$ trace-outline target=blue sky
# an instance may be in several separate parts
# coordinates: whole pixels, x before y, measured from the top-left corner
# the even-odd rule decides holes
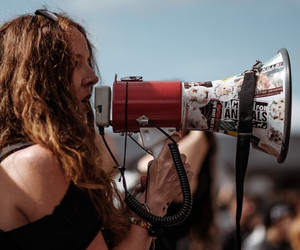
[[[118,73],[118,78],[130,75],[141,75],[146,80],[172,80],[195,81],[214,80],[236,75],[252,67],[256,60],[266,61],[274,56],[280,48],[285,48],[289,51],[291,63],[293,86],[293,100],[292,133],[300,133],[300,116],[295,114],[300,107],[300,33],[299,29],[300,17],[300,1],[296,0],[183,0],[59,0],[41,1],[37,0],[1,0],[0,23],[23,13],[33,13],[35,9],[45,6],[56,12],[64,11],[87,27],[92,41],[97,49],[97,57],[102,78],[104,84],[111,85],[114,79],[114,75]]]

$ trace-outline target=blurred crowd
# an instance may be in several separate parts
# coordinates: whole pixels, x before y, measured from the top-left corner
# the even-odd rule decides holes
[[[213,134],[209,132],[193,131],[183,135],[183,139],[179,143],[180,152],[186,154],[190,162],[194,174],[192,183],[190,183],[194,201],[191,215],[183,224],[164,228],[156,241],[156,250],[234,250],[236,237],[235,224],[236,205],[235,192],[235,178],[234,173],[220,172],[220,168],[216,167],[215,157],[218,146]],[[246,176],[244,187],[243,209],[240,222],[242,241],[242,250],[300,250],[300,191],[296,188],[282,189],[266,174],[257,173],[256,175]],[[148,161],[152,159],[149,155],[138,159],[127,172],[129,184],[133,186],[139,181],[139,176],[147,174]],[[177,212],[180,207],[180,201],[173,201],[168,210],[168,215],[172,215]]]
[[[246,190],[244,197],[242,214],[240,224],[241,224],[242,244],[242,250],[300,250],[300,198],[299,191],[295,189],[285,190],[278,190],[275,188],[272,190],[261,189],[259,193],[257,191],[252,192],[251,184]],[[231,199],[225,201],[217,198],[217,202],[221,200],[222,202],[216,205],[217,223],[220,235],[222,236],[222,241],[220,249],[225,250],[234,249],[235,235],[235,213],[236,205],[235,195],[232,193]]]

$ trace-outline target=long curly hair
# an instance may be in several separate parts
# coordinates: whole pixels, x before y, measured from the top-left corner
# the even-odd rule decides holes
[[[97,139],[94,124],[94,116],[91,108],[88,114],[88,122],[85,122],[80,114],[74,88],[72,84],[72,75],[75,67],[72,53],[67,33],[70,27],[76,27],[85,37],[90,51],[92,68],[97,69],[94,57],[94,48],[88,39],[85,28],[64,14],[59,14],[56,22],[39,15],[24,15],[7,22],[0,27],[0,149],[13,143],[30,141],[48,149],[56,156],[64,171],[67,179],[73,182],[79,187],[88,191],[97,209],[103,220],[103,226],[111,232],[113,242],[117,242],[128,226],[127,220],[123,214],[123,206],[116,207],[116,198],[120,199],[112,180],[112,173],[106,171],[103,167],[106,163],[103,142]]]

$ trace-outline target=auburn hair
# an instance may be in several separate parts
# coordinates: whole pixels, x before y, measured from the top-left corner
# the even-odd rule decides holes
[[[70,27],[76,27],[85,37],[90,51],[92,68],[97,69],[94,57],[94,49],[87,36],[86,30],[79,24],[64,14],[59,14],[56,22],[42,16],[23,15],[7,22],[0,27],[0,149],[13,143],[30,141],[48,149],[56,156],[64,171],[67,179],[73,182],[79,187],[88,191],[97,209],[103,220],[103,225],[111,234],[113,243],[118,242],[129,225],[124,214],[124,207],[115,205],[120,196],[115,189],[112,174],[104,169],[104,165],[108,163],[103,142],[96,135],[94,124],[94,116],[91,109],[88,113],[87,123],[80,114],[74,88],[72,84],[72,77],[75,65],[67,32]]]

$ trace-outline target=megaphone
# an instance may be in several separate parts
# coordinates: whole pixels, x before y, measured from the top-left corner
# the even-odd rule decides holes
[[[243,183],[247,166],[250,141],[255,148],[274,156],[279,164],[283,162],[287,155],[289,143],[291,119],[291,75],[289,55],[286,49],[280,49],[274,57],[265,63],[257,61],[252,69],[231,77],[220,80],[192,82],[170,81],[143,81],[143,77],[135,76],[125,77],[118,81],[116,76],[113,86],[113,97],[111,106],[111,90],[109,86],[96,87],[95,94],[96,124],[102,132],[105,127],[112,126],[114,133],[131,133],[140,132],[144,147],[152,152],[154,157],[158,156],[166,137],[179,130],[197,130],[217,132],[237,136],[236,170],[237,188],[236,231],[237,249],[241,248],[240,222],[243,199]],[[191,211],[192,203],[191,193],[185,170],[180,159],[180,153],[175,142],[168,145],[176,168],[182,189],[183,201],[180,211],[175,215],[168,217],[160,217],[150,213],[127,191],[126,184],[124,181],[125,201],[130,208],[153,225],[165,226],[178,224],[185,220]],[[124,168],[119,168],[121,172],[124,178]],[[105,143],[104,133],[101,133]]]
[[[119,81],[115,79],[113,86],[112,109],[112,119],[110,119],[111,108],[110,97],[110,87],[106,86],[97,87],[95,94],[96,122],[98,126],[112,126],[114,132],[118,133],[127,132],[141,132],[141,134],[149,133],[150,126],[147,121],[153,121],[158,126],[170,133],[181,130],[199,130],[217,132],[237,136],[238,131],[240,98],[239,93],[243,85],[244,73],[220,80],[192,82],[170,81],[144,81],[141,77],[133,76],[123,78]],[[253,115],[251,143],[253,147],[274,156],[280,164],[287,156],[290,135],[291,113],[291,75],[289,55],[286,49],[280,49],[273,58],[264,63],[257,61],[256,66],[256,84],[253,105]],[[156,137],[149,134],[148,137]]]

